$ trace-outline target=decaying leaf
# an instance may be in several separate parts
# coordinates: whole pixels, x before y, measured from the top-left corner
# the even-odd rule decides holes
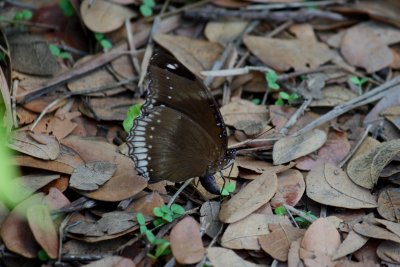
[[[239,256],[232,250],[224,248],[218,247],[211,247],[207,249],[207,255],[209,259],[213,266],[218,267],[226,266],[235,267],[244,267],[242,266],[251,267],[266,267],[266,265],[262,264],[256,264],[252,262],[245,260]]]
[[[200,220],[202,228],[204,228],[207,235],[213,238],[218,235],[221,230],[222,226],[222,224],[219,220],[219,216],[220,206],[221,206],[220,202],[214,201],[208,201],[204,203],[203,204],[200,209]]]
[[[76,167],[70,178],[70,186],[76,189],[89,191],[98,189],[102,185],[106,182],[112,177],[116,170],[116,165],[113,163],[105,161],[99,161],[97,162],[92,162]]]
[[[346,238],[338,248],[334,254],[332,259],[335,260],[339,259],[358,250],[359,249],[368,241],[368,238],[359,234],[354,231],[350,231]]]
[[[361,186],[369,189],[373,188],[377,181],[381,172],[384,168],[400,151],[400,140],[391,140],[393,141],[384,142],[360,156],[355,158],[349,162],[347,169],[347,173],[353,182]]]
[[[379,193],[378,202],[378,206],[377,210],[380,215],[384,218],[391,221],[400,222],[400,188],[386,188]]]
[[[291,206],[295,206],[300,200],[304,193],[306,188],[304,179],[302,174],[299,170],[290,169],[285,171],[278,174],[278,190],[274,196],[271,200],[271,206],[274,208],[286,204]]]

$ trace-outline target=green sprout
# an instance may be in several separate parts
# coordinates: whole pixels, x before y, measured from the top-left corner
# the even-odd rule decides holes
[[[278,100],[275,103],[275,105],[282,106],[285,104],[285,100],[287,101],[289,105],[293,103],[295,100],[299,98],[299,96],[298,94],[294,92],[290,94],[289,94],[285,92],[279,92],[279,96]]]
[[[276,215],[280,215],[282,216],[287,214],[286,208],[283,206],[278,206],[280,207],[276,207],[275,210],[274,209]]]
[[[278,77],[275,71],[271,70],[265,73],[265,78],[267,82],[268,86],[268,88],[275,90],[281,89],[280,88],[279,84],[277,84]]]
[[[296,217],[293,219],[297,222],[301,229],[302,228],[306,228],[312,223],[307,220],[301,217]],[[319,218],[314,215],[313,215],[311,211],[309,211],[305,213],[306,215],[314,220],[316,220]]]
[[[184,208],[181,206],[177,204],[172,204],[170,208],[166,205],[164,203],[161,207],[157,207],[153,209],[153,212],[156,217],[158,217],[157,219],[153,221],[153,223],[156,227],[167,222],[171,222],[175,219],[181,217],[185,212]]]
[[[50,258],[46,252],[42,249],[40,251],[39,249],[38,255],[38,259],[41,261],[45,262],[49,260]]]
[[[228,196],[235,191],[236,187],[236,183],[234,182],[230,182],[226,184],[221,191],[221,195],[224,196]]]
[[[154,0],[143,0],[141,5],[140,6],[140,10],[141,14],[145,17],[148,17],[153,15],[153,9],[155,5],[155,4]]]
[[[149,253],[146,255],[153,259],[156,259],[162,256],[171,254],[171,251],[168,249],[171,243],[164,239],[157,239],[153,233],[147,228],[145,218],[142,213],[137,213],[136,218],[138,223],[140,227],[140,233],[146,236],[147,239],[149,243],[156,246],[155,249],[155,253],[153,254]]]
[[[261,102],[262,101],[258,98],[255,98],[250,101],[256,105],[259,105]]]
[[[128,109],[126,118],[123,122],[123,127],[125,131],[126,132],[130,132],[131,128],[133,127],[133,123],[136,118],[140,115],[140,112],[142,104],[135,104]]]
[[[100,44],[104,51],[107,51],[112,48],[112,44],[110,40],[107,39],[103,33],[101,33],[95,32],[94,34],[95,38],[99,44]]]
[[[63,59],[71,59],[72,57],[70,53],[63,51],[61,51],[59,47],[53,44],[50,44],[49,47],[49,49],[52,55],[58,58]]]
[[[59,6],[60,8],[63,12],[64,16],[69,17],[75,15],[75,11],[73,6],[70,1],[71,0],[60,0],[59,2]]]
[[[13,20],[16,22],[23,21],[27,21],[32,19],[33,13],[29,10],[25,9],[16,13]]]
[[[5,60],[6,55],[5,52],[4,52],[0,50],[0,62]]]
[[[351,83],[360,87],[370,80],[366,77],[364,77],[360,79],[359,77],[355,76],[350,76],[350,78],[349,79]]]

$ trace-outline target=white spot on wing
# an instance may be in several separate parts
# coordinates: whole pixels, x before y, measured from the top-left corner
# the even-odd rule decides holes
[[[168,64],[167,65],[166,67],[170,69],[177,69],[178,65],[176,64],[170,64],[172,63]]]

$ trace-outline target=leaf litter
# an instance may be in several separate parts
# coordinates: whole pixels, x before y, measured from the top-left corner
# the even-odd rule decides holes
[[[69,266],[113,266],[193,264],[220,266],[267,266],[287,261],[289,266],[375,266],[385,264],[400,264],[398,255],[400,238],[399,150],[400,146],[399,77],[400,5],[392,1],[332,1],[327,4],[316,2],[311,10],[308,3],[256,1],[238,2],[227,0],[194,3],[149,1],[23,1],[27,9],[8,1],[1,10],[0,67],[1,92],[6,112],[4,123],[8,147],[16,153],[4,160],[9,168],[18,167],[21,174],[2,179],[1,237],[5,248],[4,263],[17,258],[26,265],[35,266],[41,261],[50,266],[55,260]],[[162,46],[212,88],[229,133],[229,146],[237,148],[236,164],[222,172],[226,178],[217,177],[218,186],[235,185],[229,196],[222,197],[210,194],[195,182],[175,196],[180,185],[165,181],[151,185],[136,172],[134,164],[127,154],[126,135],[121,125],[130,106],[143,101],[143,85],[151,50]],[[185,212],[161,223],[152,209],[162,207],[173,214],[171,202],[178,203]],[[275,72],[277,86],[269,88],[271,71]],[[137,218],[144,214],[144,226]],[[148,11],[157,16],[145,18]]]

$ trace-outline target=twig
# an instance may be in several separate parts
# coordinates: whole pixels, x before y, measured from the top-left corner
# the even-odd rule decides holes
[[[223,228],[223,224],[222,224],[216,235],[215,235],[208,246],[208,248],[210,248],[216,243],[218,238],[222,232]],[[205,262],[206,262],[207,256],[205,255],[201,261],[196,265],[196,267],[200,267],[204,266]]]
[[[130,19],[127,18],[125,21],[125,30],[127,34],[129,51],[133,52],[133,54],[131,54],[129,58],[130,58],[132,65],[138,74],[140,74],[140,67],[139,60],[138,60],[136,47],[135,45],[131,27]]]
[[[312,223],[313,222],[316,220],[312,218],[307,215],[305,215],[307,214],[303,212],[299,210],[298,210],[295,208],[286,204],[284,204],[285,209],[290,211],[295,214]]]
[[[305,109],[311,104],[312,100],[312,98],[306,98],[306,99],[302,104],[290,118],[279,132],[284,135],[288,135],[287,134],[289,130],[296,122],[300,116],[304,114]]]
[[[170,207],[174,203],[176,199],[183,190],[195,179],[193,178],[189,178],[191,179],[186,180],[184,183],[177,191],[172,197],[169,202],[167,206]]]
[[[372,127],[372,125],[370,123],[365,130],[361,138],[359,139],[357,143],[346,156],[338,165],[338,167],[342,168],[346,163],[353,155],[358,149],[360,147],[364,140],[367,136],[369,132],[369,131]]]
[[[2,22],[9,23],[13,23],[17,25],[23,25],[27,26],[40,28],[54,30],[54,31],[58,31],[60,29],[57,27],[52,25],[41,23],[37,23],[29,21],[17,21],[17,22],[11,19],[4,18],[0,18],[0,23],[4,23]]]
[[[238,148],[243,146],[248,145],[260,143],[272,141],[276,141],[280,139],[281,138],[275,137],[274,138],[270,138],[256,139],[250,139],[237,143],[233,145],[230,145],[229,148],[230,149]]]
[[[337,106],[332,110],[319,118],[310,123],[303,128],[297,132],[293,134],[293,136],[302,134],[311,130],[355,108],[364,105],[374,102],[382,98],[391,92],[395,90],[400,90],[400,76],[395,78],[356,98],[352,99],[341,105]]]
[[[318,7],[333,5],[345,4],[345,3],[349,1],[343,0],[332,0],[328,1],[314,1],[300,2],[288,3],[278,4],[280,3],[274,4],[254,5],[250,5],[244,9],[253,10],[264,10],[285,9],[295,8],[308,7],[313,7],[320,6]]]

